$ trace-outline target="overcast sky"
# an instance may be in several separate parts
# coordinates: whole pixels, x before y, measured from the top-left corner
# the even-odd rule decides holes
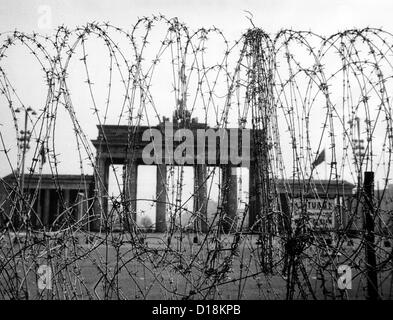
[[[28,1],[18,0],[0,0],[0,31],[13,30],[17,28],[24,31],[39,30],[38,23],[40,14],[39,7],[48,5],[51,9],[53,27],[64,23],[70,27],[83,24],[90,21],[109,21],[116,25],[126,28],[136,21],[137,17],[161,13],[169,17],[176,16],[193,28],[215,25],[225,31],[228,36],[238,36],[250,25],[245,16],[244,10],[250,11],[253,15],[254,23],[269,32],[274,33],[283,28],[290,28],[307,30],[311,29],[318,33],[332,33],[346,28],[367,26],[382,27],[388,30],[392,30],[393,22],[392,18],[393,8],[393,2],[388,0],[377,0],[373,1],[359,0],[298,0],[294,1],[286,0],[245,0],[241,1],[233,0],[134,0],[89,0],[85,1],[71,0],[44,0],[32,0]]]
[[[176,17],[192,29],[215,26],[222,30],[228,41],[236,41],[251,25],[247,17],[252,16],[254,25],[273,35],[281,29],[290,28],[297,30],[311,30],[317,34],[328,35],[350,28],[377,27],[393,32],[393,1],[336,0],[322,1],[310,0],[284,1],[262,0],[217,0],[213,1],[181,0],[91,0],[83,1],[47,0],[43,1],[39,0],[24,1],[20,0],[0,0],[0,32],[18,30],[29,33],[35,31],[52,35],[57,26],[64,24],[71,29],[93,21],[102,22],[109,22],[128,31],[138,18],[160,13],[169,18]],[[31,55],[24,51],[8,50],[7,59],[3,59],[4,68],[26,104],[38,109],[45,102],[44,87],[38,87],[43,84],[41,72],[36,62],[31,61]],[[85,80],[83,74],[76,74],[69,82],[77,112],[81,112],[78,116],[85,124],[84,128],[90,139],[94,138],[96,134],[95,122],[91,121],[91,103],[87,96],[88,90],[82,90],[75,80]],[[89,59],[97,57],[95,66],[92,59],[92,80],[106,79],[103,72],[108,69],[106,57],[100,56],[98,50],[90,48]],[[14,136],[7,136],[6,128],[9,123],[13,134],[11,119],[3,117],[0,121],[5,137],[13,140]],[[168,111],[169,95],[160,95],[158,105]],[[0,175],[9,174],[10,169],[8,165],[3,165],[4,157],[1,157]],[[58,130],[64,148],[68,142],[65,137],[70,133]],[[80,171],[77,165],[73,167],[63,162],[65,171]],[[84,68],[80,64],[69,70],[75,72]],[[64,123],[64,127],[72,128],[71,123]],[[156,79],[162,87],[161,78]],[[58,151],[64,154],[64,149]],[[62,118],[61,112],[57,115]],[[208,46],[213,46],[211,41]],[[70,144],[69,149],[74,148]],[[96,95],[100,94],[98,89]]]

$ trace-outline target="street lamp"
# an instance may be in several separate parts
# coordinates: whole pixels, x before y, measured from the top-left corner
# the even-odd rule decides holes
[[[30,148],[29,144],[31,136],[31,132],[27,129],[27,125],[29,114],[30,112],[32,116],[33,115],[36,115],[36,112],[30,107],[23,109],[24,113],[25,111],[24,122],[24,130],[20,130],[20,135],[18,139],[21,143],[20,147],[22,150],[22,158],[20,174],[20,191],[22,200],[22,204],[21,209],[23,209],[24,193],[24,177],[25,159],[26,151]],[[21,113],[21,108],[17,108],[14,113]]]
[[[362,172],[362,156],[363,158],[365,154],[364,151],[364,141],[361,137],[360,123],[360,119],[357,115],[354,119],[356,122],[357,135],[357,139],[352,139],[354,146],[353,145],[354,153],[354,161],[356,166],[357,164],[358,168],[358,188],[360,188],[361,184],[362,176],[361,178]],[[353,120],[351,120],[347,122],[351,125],[353,124]]]

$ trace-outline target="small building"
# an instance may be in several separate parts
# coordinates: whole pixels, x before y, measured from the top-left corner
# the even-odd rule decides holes
[[[323,232],[336,230],[351,229],[354,223],[352,205],[354,196],[353,192],[355,185],[343,180],[293,180],[287,179],[285,180],[278,180],[277,185],[281,206],[281,210],[285,213],[290,213],[292,217],[291,223],[294,225],[301,217],[306,218],[308,225]]]
[[[21,201],[21,197],[18,185],[19,183],[17,174],[10,174],[0,180],[0,226],[5,226],[10,219],[16,224],[22,204],[29,216],[29,222],[32,228],[37,230],[45,228],[49,228],[55,230],[63,227],[68,224],[81,223],[81,228],[86,230],[89,226],[89,208],[92,207],[94,188],[94,177],[91,175],[59,175],[53,176],[49,174],[26,174],[24,178],[24,196],[25,201]]]

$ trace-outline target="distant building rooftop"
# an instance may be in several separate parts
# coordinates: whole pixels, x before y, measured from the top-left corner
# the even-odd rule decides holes
[[[277,181],[278,192],[282,192],[286,191],[292,194],[297,195],[301,193],[305,194],[332,195],[346,195],[344,196],[352,195],[355,185],[344,180],[331,180],[319,179],[305,180],[281,179]]]
[[[58,184],[64,189],[76,189],[79,187],[84,187],[85,183],[87,185],[94,183],[94,176],[92,175],[61,174],[57,175],[47,174],[38,175],[40,174],[25,174],[24,182],[25,188],[32,189],[37,187],[38,183],[40,183],[41,188],[52,189],[56,189]],[[15,183],[18,178],[15,174],[11,173],[0,180],[5,182],[11,185]]]

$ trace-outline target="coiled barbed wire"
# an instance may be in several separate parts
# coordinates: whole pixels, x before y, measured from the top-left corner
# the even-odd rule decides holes
[[[1,235],[0,294],[1,298],[106,299],[147,299],[157,297],[171,299],[251,298],[274,299],[364,298],[368,269],[364,250],[370,242],[362,223],[355,223],[363,214],[364,202],[363,172],[374,172],[379,194],[372,200],[375,243],[379,298],[392,298],[392,250],[383,244],[392,240],[389,184],[392,147],[391,87],[392,69],[391,58],[392,34],[380,29],[349,30],[325,37],[310,32],[283,30],[272,37],[256,27],[247,31],[241,38],[231,43],[218,28],[190,30],[176,18],[154,17],[140,18],[129,32],[108,23],[90,23],[72,30],[60,25],[53,37],[16,31],[0,34],[0,78],[2,121],[0,136],[2,146],[1,159],[16,182],[1,178],[6,195],[1,201],[3,220]],[[120,197],[112,196],[104,186],[90,139],[96,135],[95,125],[127,125],[127,154],[133,155],[136,131],[141,125],[154,126],[177,110],[198,117],[206,125],[216,128],[236,127],[253,129],[255,153],[254,176],[239,175],[239,189],[247,188],[242,180],[255,179],[254,201],[258,203],[254,225],[244,225],[251,203],[245,203],[243,215],[230,222],[224,210],[226,182],[221,179],[218,168],[209,169],[205,182],[209,198],[215,198],[217,203],[210,215],[207,233],[186,232],[184,226],[195,222],[199,214],[196,209],[189,209],[197,196],[184,193],[186,166],[169,166],[168,172],[159,173],[167,181],[167,206],[170,227],[163,236],[145,232],[130,216],[130,201],[145,201],[156,206],[156,199],[127,199],[125,189],[133,180],[130,172],[118,172],[114,155],[110,155],[111,173]],[[40,186],[46,174],[52,179],[59,202],[59,213],[50,224],[41,221],[34,204],[40,199]],[[335,199],[333,213],[339,226],[325,233],[310,221],[306,206],[310,198],[329,202],[329,197]],[[79,171],[79,190],[88,196],[92,175],[96,181],[96,189],[92,197],[81,199],[70,207],[63,195],[61,174],[77,166]],[[104,224],[98,233],[91,232],[89,226],[94,217],[87,213],[75,221],[72,215],[73,206],[86,205],[88,213],[101,192],[112,204],[107,212],[99,200]],[[28,127],[31,131],[30,150],[25,155],[19,133],[23,125],[16,109],[27,110],[31,104],[38,111],[35,117],[26,111]],[[337,267],[343,263],[353,268],[354,289],[341,291],[337,286]],[[45,262],[53,271],[53,290],[40,290],[36,288],[37,268]],[[25,58],[33,76],[40,73],[45,83],[15,75],[24,63]],[[31,192],[25,192],[20,179],[24,160],[29,166],[24,181]],[[314,164],[323,149],[326,154],[325,168]],[[353,196],[343,195],[349,182],[353,184]],[[232,232],[224,231],[221,225],[227,221],[233,224]],[[105,131],[99,141],[100,147],[109,144]],[[118,221],[131,226],[114,231]],[[315,219],[323,221],[322,207]],[[32,226],[32,217],[38,221],[38,228]],[[39,180],[35,187],[32,181],[36,176]]]

